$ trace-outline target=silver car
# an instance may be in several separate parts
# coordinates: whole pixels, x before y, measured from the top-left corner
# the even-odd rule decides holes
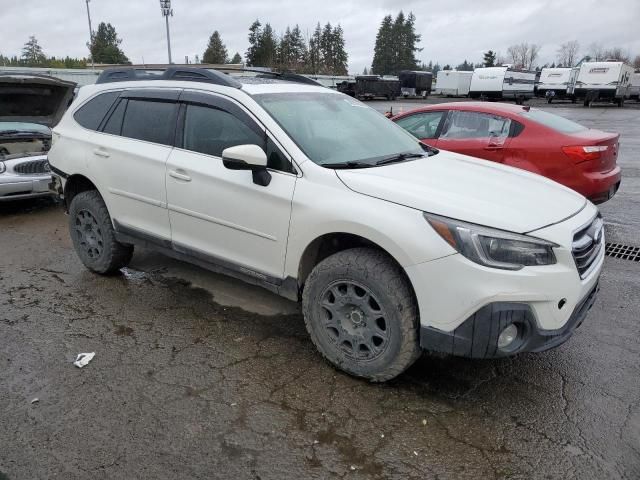
[[[51,177],[47,156],[51,143],[51,128],[59,121],[72,99],[75,84],[49,77],[32,75],[0,75],[0,202],[47,196],[51,195],[49,188]]]

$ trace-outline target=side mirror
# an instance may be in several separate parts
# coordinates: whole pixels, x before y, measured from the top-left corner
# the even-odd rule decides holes
[[[239,145],[225,149],[222,153],[222,160],[225,167],[232,170],[248,170],[252,172],[253,180],[254,183],[261,186],[269,186],[271,179],[271,175],[267,169],[267,158],[266,154],[262,148],[256,145],[248,144],[244,145]]]

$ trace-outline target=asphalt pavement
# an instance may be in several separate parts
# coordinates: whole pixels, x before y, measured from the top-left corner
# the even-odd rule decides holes
[[[84,270],[72,249],[66,218],[60,207],[45,200],[0,205],[0,479],[313,479],[639,479],[640,468],[640,263],[606,258],[599,298],[584,324],[566,344],[552,351],[506,359],[481,361],[425,355],[407,372],[388,384],[371,384],[344,375],[323,362],[308,338],[298,306],[265,291],[144,250],[137,250],[130,268],[117,276],[101,277]],[[621,133],[622,186],[617,196],[602,207],[609,240],[640,246],[640,109],[552,105],[553,111],[593,127]],[[95,358],[82,370],[71,364],[80,352],[96,352]],[[419,102],[396,102],[393,110],[417,106]],[[383,110],[389,102],[371,102]]]

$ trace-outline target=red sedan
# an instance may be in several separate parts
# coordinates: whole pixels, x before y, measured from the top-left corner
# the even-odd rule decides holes
[[[476,102],[461,102],[431,105],[395,116],[392,120],[425,143],[438,148],[505,164],[540,174],[577,191],[596,203],[602,203],[613,197],[620,186],[621,172],[617,162],[620,135],[590,129],[554,114],[527,106],[507,104]]]

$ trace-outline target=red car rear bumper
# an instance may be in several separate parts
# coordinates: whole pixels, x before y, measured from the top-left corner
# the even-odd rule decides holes
[[[615,168],[607,172],[583,172],[581,181],[573,187],[577,191],[585,196],[595,204],[603,203],[612,198],[617,192],[621,183],[621,169],[616,164]]]

